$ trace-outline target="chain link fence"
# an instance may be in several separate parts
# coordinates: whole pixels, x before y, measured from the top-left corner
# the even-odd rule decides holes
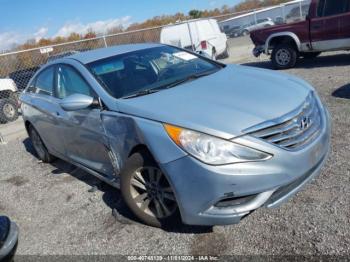
[[[84,52],[90,50],[124,44],[152,42],[160,42],[163,26],[125,32],[93,38],[59,44],[43,47],[0,54],[0,124],[11,122],[18,119],[19,111],[18,93],[24,90],[31,78],[40,67],[50,61],[77,52]],[[228,14],[212,17],[213,19],[217,20],[220,29],[227,34],[228,38],[235,37],[244,36],[242,29],[247,28],[247,24],[253,29],[258,28],[261,23],[268,20],[270,25],[303,19],[306,14],[310,0],[302,1],[298,0],[282,5],[261,9]],[[230,49],[234,42],[227,41],[229,53],[231,55]],[[239,27],[241,32],[237,34],[232,32]],[[191,37],[191,31],[189,30],[190,39]]]
[[[65,43],[44,47],[18,51],[4,54],[0,54],[0,124],[11,122],[17,119],[19,114],[19,103],[18,99],[19,93],[24,90],[32,77],[40,67],[49,62],[62,57],[79,52],[83,52],[95,49],[100,48],[123,44],[151,42],[159,42],[161,27],[157,27],[129,32],[103,36],[95,38]]]

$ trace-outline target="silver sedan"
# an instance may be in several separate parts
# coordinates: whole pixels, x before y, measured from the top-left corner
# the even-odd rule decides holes
[[[237,223],[245,216],[261,206],[276,207],[296,193],[309,181],[318,175],[327,157],[330,143],[330,124],[328,112],[321,102],[315,90],[307,83],[295,77],[266,70],[236,65],[226,65],[178,48],[159,44],[136,44],[119,46],[91,51],[56,60],[42,67],[33,77],[21,98],[23,116],[27,130],[39,158],[45,162],[51,162],[57,157],[70,162],[112,185],[120,188],[124,199],[128,206],[140,220],[149,225],[160,227],[181,219],[183,223],[195,225],[219,225]]]

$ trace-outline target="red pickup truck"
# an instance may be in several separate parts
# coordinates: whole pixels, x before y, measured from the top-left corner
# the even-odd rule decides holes
[[[350,0],[312,0],[310,5],[309,12],[305,20],[303,21],[256,30],[251,33],[251,38],[255,46],[253,53],[256,57],[263,53],[267,55],[271,55],[271,60],[275,69],[285,69],[294,67],[299,57],[310,58],[315,58],[322,52],[340,50],[350,50]]]

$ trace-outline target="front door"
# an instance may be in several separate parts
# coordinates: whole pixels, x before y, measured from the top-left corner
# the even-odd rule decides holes
[[[64,132],[64,141],[66,149],[66,156],[70,159],[103,174],[109,175],[113,175],[113,167],[109,157],[108,142],[102,124],[101,115],[101,108],[98,106],[90,106],[92,107],[81,110],[71,111],[64,111],[62,108],[58,113]],[[77,70],[70,65],[60,64],[57,68],[56,86],[57,90],[57,99],[63,99],[74,94],[82,94],[97,98],[97,96],[93,90]]]

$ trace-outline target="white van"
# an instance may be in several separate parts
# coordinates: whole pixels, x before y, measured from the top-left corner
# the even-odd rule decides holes
[[[192,20],[185,22],[164,27],[161,31],[160,40],[161,43],[167,44],[195,51],[202,54],[214,59],[218,57],[222,57],[224,58],[228,57],[227,38],[226,34],[222,33],[220,29],[216,20],[212,19],[201,19],[199,20]],[[191,48],[193,43],[193,49]]]

